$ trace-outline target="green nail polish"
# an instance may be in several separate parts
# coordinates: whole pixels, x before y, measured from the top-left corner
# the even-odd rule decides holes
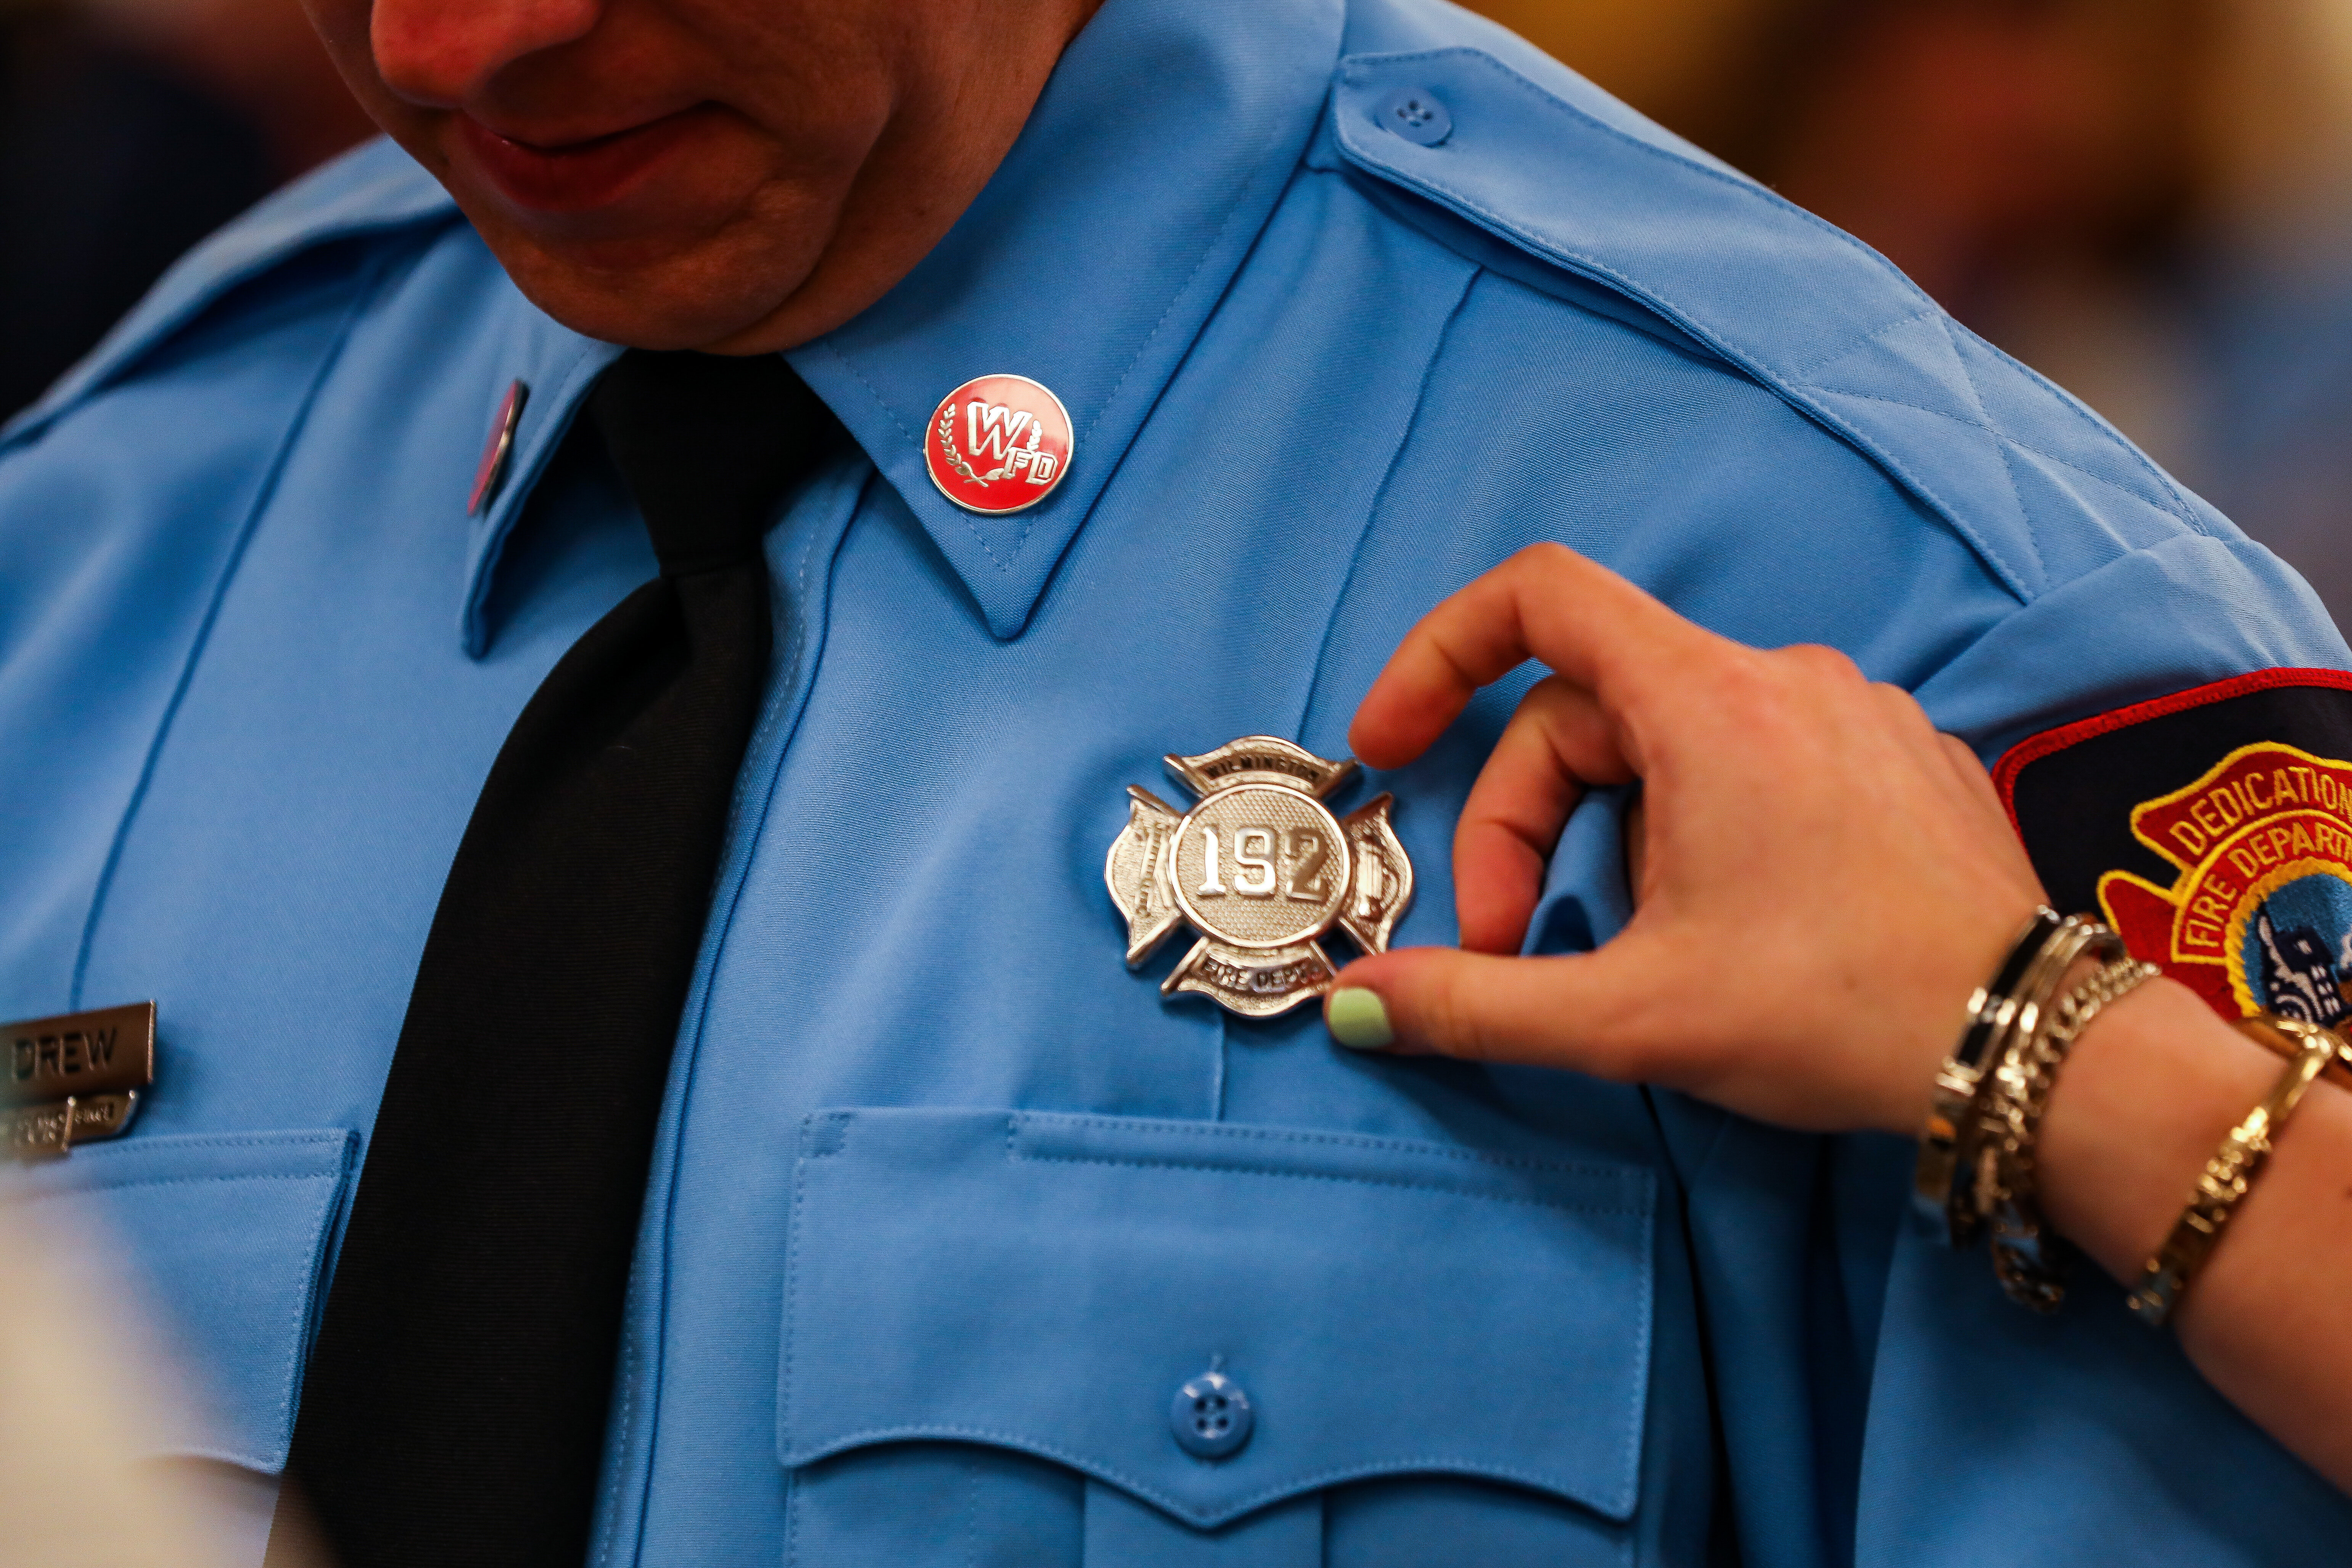
[[[1330,1034],[1341,1046],[1359,1050],[1379,1050],[1393,1045],[1394,1036],[1382,999],[1374,992],[1360,988],[1345,988],[1333,993],[1327,1006],[1327,1021]]]

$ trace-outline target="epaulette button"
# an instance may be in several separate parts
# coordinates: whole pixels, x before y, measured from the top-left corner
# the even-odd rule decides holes
[[[1386,129],[1410,142],[1422,146],[1435,146],[1444,142],[1450,135],[1454,125],[1448,110],[1442,101],[1423,89],[1407,89],[1391,95],[1383,104],[1376,118]]]

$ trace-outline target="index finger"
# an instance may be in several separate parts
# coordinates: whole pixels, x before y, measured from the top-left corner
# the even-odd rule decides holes
[[[1441,603],[1409,633],[1363,700],[1351,724],[1349,742],[1357,755],[1376,768],[1398,767],[1420,755],[1462,711],[1475,693],[1533,657],[1593,696],[1612,716],[1639,699],[1642,688],[1673,679],[1675,668],[1713,637],[1612,571],[1556,542],[1529,546]]]

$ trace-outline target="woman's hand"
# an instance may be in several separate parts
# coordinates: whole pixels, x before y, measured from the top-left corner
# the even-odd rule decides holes
[[[1957,1037],[1966,1004],[2043,895],[1980,764],[1899,689],[1867,682],[1845,656],[1820,647],[1758,652],[1695,626],[1616,575],[1557,544],[1527,550],[1440,605],[1409,635],[1361,705],[1349,733],[1356,754],[1379,768],[1410,763],[1454,720],[1475,690],[1534,657],[1553,669],[1524,700],[1468,797],[1454,842],[1462,950],[1407,949],[1358,962],[1342,973],[1326,1012],[1342,1043],[1487,1059],[1536,1064],[1677,1088],[1756,1118],[1806,1130],[1918,1129],[1936,1068]],[[1637,913],[1621,935],[1589,955],[1516,959],[1549,855],[1585,787],[1642,781]]]
[[[1957,1039],[1965,1005],[2043,895],[1978,762],[1897,689],[1867,683],[1843,656],[1816,647],[1756,652],[1692,626],[1615,575],[1557,545],[1526,551],[1439,606],[1410,634],[1364,701],[1350,733],[1358,755],[1383,768],[1412,761],[1459,714],[1474,690],[1534,656],[1557,672],[1532,689],[1475,785],[1456,833],[1455,868],[1464,950],[1409,949],[1362,960],[1341,973],[1326,1016],[1342,1043],[1536,1064],[1674,1087],[1760,1120],[1807,1130],[1918,1130],[1937,1066]],[[2352,1484],[2352,1097],[2326,1083],[2315,1086],[2174,1320],[2184,1349],[2224,1396],[2342,1488]],[[2073,1049],[2043,1123],[2038,1159],[2042,1209],[2061,1231],[2128,1283],[2173,1224],[2204,1160],[2278,1076],[2279,1064],[2178,984],[2158,980],[2103,1012]],[[1642,781],[1636,913],[1622,932],[1590,955],[1516,959],[1551,848],[1585,786]]]

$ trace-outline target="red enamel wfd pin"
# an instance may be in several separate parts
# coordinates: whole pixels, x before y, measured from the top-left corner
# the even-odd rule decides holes
[[[943,495],[960,507],[979,513],[1000,514],[1022,510],[1050,496],[1066,474],[1075,451],[1071,419],[1058,398],[1040,383],[1016,374],[992,374],[973,379],[951,392],[936,409],[926,434],[924,449],[929,475]]]

